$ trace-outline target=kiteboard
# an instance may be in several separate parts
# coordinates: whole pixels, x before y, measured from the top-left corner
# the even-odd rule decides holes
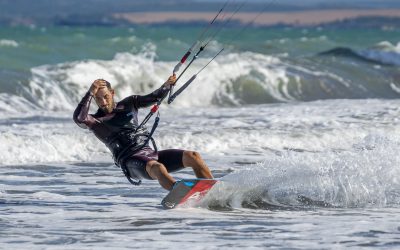
[[[183,179],[177,182],[174,187],[161,202],[162,206],[166,209],[172,209],[190,200],[192,202],[195,204],[200,202],[202,198],[206,195],[218,180],[212,179]]]

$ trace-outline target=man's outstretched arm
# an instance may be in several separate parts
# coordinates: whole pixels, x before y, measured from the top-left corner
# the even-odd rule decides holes
[[[176,77],[177,76],[173,75],[158,89],[147,95],[142,96],[136,95],[138,96],[133,96],[134,100],[133,98],[134,105],[137,109],[150,106],[156,103],[161,100],[161,99],[167,95],[172,85],[174,85],[176,81]]]

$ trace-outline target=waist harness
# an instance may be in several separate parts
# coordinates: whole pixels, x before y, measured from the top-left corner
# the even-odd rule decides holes
[[[158,152],[156,144],[152,136],[158,125],[159,121],[159,117],[156,117],[155,121],[150,132],[150,134],[144,126],[136,127],[138,128],[131,127],[123,128],[109,139],[107,140],[106,145],[109,148],[113,155],[114,162],[123,172],[126,177],[130,183],[137,186],[141,184],[141,180],[132,178],[130,175],[128,170],[124,163],[128,157],[129,157],[134,153],[140,151],[144,147],[149,145],[149,141],[151,141],[155,152]]]

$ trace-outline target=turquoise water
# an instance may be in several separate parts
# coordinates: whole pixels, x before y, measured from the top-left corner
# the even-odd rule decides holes
[[[150,42],[156,45],[157,60],[168,61],[176,61],[185,50],[194,42],[194,38],[202,32],[202,27],[166,27],[136,27],[132,28],[86,27],[38,27],[34,28],[22,27],[0,27],[0,39],[12,40],[18,42],[18,47],[0,46],[0,51],[2,55],[0,59],[0,67],[4,69],[28,70],[33,67],[45,64],[52,64],[89,59],[96,59],[111,60],[117,52],[139,53],[143,45]],[[293,56],[308,56],[337,47],[346,47],[354,49],[365,49],[383,41],[387,41],[396,45],[400,39],[400,30],[360,29],[346,29],[342,30],[317,28],[251,28],[242,33],[240,28],[229,28],[223,30],[216,39],[220,43],[228,47],[233,46],[233,50],[243,50],[269,54],[288,53]],[[304,38],[310,39],[304,42]]]

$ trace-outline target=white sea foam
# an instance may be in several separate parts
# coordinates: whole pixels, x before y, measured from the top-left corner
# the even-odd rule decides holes
[[[43,191],[39,191],[41,192],[37,192],[32,195],[33,198],[36,198],[41,200],[45,199],[46,200],[58,201],[59,200],[65,200],[67,197],[63,195],[47,192]]]
[[[229,175],[225,176],[220,184],[215,187],[207,198],[203,205],[216,205],[240,207],[244,204],[263,207],[261,200],[267,206],[301,206],[362,207],[368,206],[377,207],[400,204],[400,197],[398,193],[400,186],[399,175],[400,171],[397,167],[400,163],[400,157],[396,153],[400,147],[399,143],[381,135],[371,135],[362,140],[353,151],[339,152],[309,153],[301,153],[290,151],[275,157],[269,157],[266,161]]]
[[[240,108],[222,108],[190,109],[186,110],[178,109],[161,109],[161,123],[155,135],[158,145],[160,149],[173,148],[181,148],[200,151],[209,155],[236,155],[241,159],[246,159],[247,154],[250,158],[245,161],[262,161],[264,156],[279,154],[287,150],[293,150],[299,152],[316,152],[352,150],[353,145],[362,141],[364,137],[372,133],[389,133],[393,136],[400,136],[400,132],[397,128],[399,111],[397,102],[377,101],[344,101],[340,100],[289,105],[271,105]],[[0,159],[1,164],[19,164],[76,161],[90,161],[97,160],[112,162],[108,149],[101,143],[87,130],[80,129],[72,122],[72,113],[42,113],[31,113],[23,117],[12,115],[4,116],[0,123],[0,148],[1,152]],[[377,118],[374,114],[381,114]],[[144,112],[139,118],[143,118]],[[226,167],[230,165],[225,162]]]
[[[9,94],[5,93],[0,93],[0,112],[9,113],[13,113],[17,114],[29,112],[33,110],[37,110],[40,108],[30,102],[26,99],[22,97]]]
[[[54,66],[46,65],[32,69],[32,78],[29,85],[25,90],[30,94],[30,98],[39,106],[49,110],[72,110],[81,97],[88,89],[93,80],[100,78],[110,81],[116,89],[117,97],[122,98],[132,93],[142,94],[149,93],[162,84],[169,76],[176,62],[163,62],[155,61],[154,45],[148,44],[141,54],[135,55],[128,53],[118,53],[112,61],[92,60],[60,64]],[[233,103],[236,98],[225,92],[226,86],[239,78],[257,72],[262,75],[259,85],[272,95],[276,99],[284,101],[292,98],[284,87],[281,92],[279,86],[288,81],[285,72],[285,67],[280,65],[279,59],[259,54],[249,53],[238,54],[233,53],[222,56],[209,66],[206,72],[201,73],[192,85],[176,100],[175,105],[182,106],[210,106],[216,97],[224,96],[230,98]],[[209,59],[200,58],[196,62],[179,83],[182,84],[207,63]],[[198,98],[191,98],[195,92]]]
[[[30,111],[30,116],[2,120],[0,127],[0,149],[2,153],[0,156],[0,161],[2,165],[15,164],[30,164],[51,162],[88,161],[92,159],[105,160],[109,161],[107,149],[90,135],[86,133],[79,133],[78,129],[72,121],[69,114],[61,118],[57,117],[34,115]]]
[[[400,42],[395,45],[388,41],[383,41],[376,44],[376,45],[371,48],[385,51],[389,51],[396,52],[400,54]]]
[[[388,64],[390,64],[400,66],[400,41],[396,46],[391,43],[387,41],[384,41],[377,44],[371,48],[366,50],[360,51],[359,53],[363,56],[369,59],[376,60],[383,63]]]
[[[17,47],[19,46],[18,42],[14,41],[16,40],[1,39],[0,42],[0,46],[7,47]]]

